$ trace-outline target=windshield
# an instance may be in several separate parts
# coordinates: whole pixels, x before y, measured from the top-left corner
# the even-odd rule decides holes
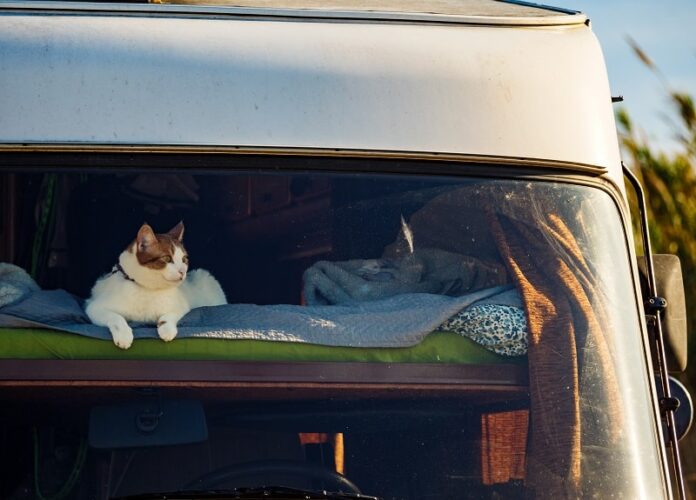
[[[373,174],[367,161],[344,162],[276,158],[235,166],[235,170],[144,168],[99,169],[7,168],[0,174],[2,216],[0,262],[0,341],[5,384],[2,390],[3,443],[0,494],[3,498],[29,498],[65,493],[68,498],[107,498],[157,492],[268,487],[354,492],[387,499],[619,497],[654,498],[664,495],[658,441],[624,229],[612,198],[600,189],[560,182],[413,174]],[[412,163],[407,170],[428,172],[428,165]]]

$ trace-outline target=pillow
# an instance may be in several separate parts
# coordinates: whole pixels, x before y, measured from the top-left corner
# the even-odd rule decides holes
[[[32,292],[40,290],[38,286],[28,273],[21,268],[12,264],[0,262],[0,307],[5,306],[20,301]]]
[[[523,309],[506,305],[490,304],[472,305],[462,310],[440,325],[437,330],[445,330],[454,332],[471,339],[497,354],[507,356],[519,356],[527,354],[528,336],[528,330],[526,317]]]

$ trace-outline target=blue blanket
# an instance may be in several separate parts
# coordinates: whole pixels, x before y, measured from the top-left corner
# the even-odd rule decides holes
[[[452,297],[427,293],[405,293],[381,299],[344,305],[323,305],[317,306],[233,304],[193,309],[180,321],[178,337],[193,337],[227,339],[247,339],[300,342],[332,346],[363,347],[406,347],[415,345],[452,315],[475,303],[500,304],[521,307],[518,293],[509,286],[501,286],[477,291],[460,297]],[[49,291],[34,290],[21,300],[0,307],[0,327],[41,327],[61,330],[99,339],[112,339],[109,330],[92,324],[84,312],[82,301],[62,290]],[[154,325],[132,324],[135,338],[158,338]]]

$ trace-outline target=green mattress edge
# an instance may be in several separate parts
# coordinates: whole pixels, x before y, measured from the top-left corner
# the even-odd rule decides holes
[[[320,361],[353,362],[485,364],[523,362],[527,357],[515,358],[499,356],[467,338],[452,332],[435,332],[429,335],[419,345],[403,348],[373,348],[339,347],[276,341],[209,339],[195,338],[176,339],[168,344],[158,339],[136,339],[129,350],[121,350],[110,341],[89,338],[74,334],[46,329],[12,329],[0,328],[0,359],[93,359],[204,360],[267,361]]]

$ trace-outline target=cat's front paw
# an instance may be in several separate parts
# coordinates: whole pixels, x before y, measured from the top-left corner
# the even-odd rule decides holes
[[[122,349],[128,349],[132,345],[133,339],[133,333],[131,328],[124,321],[123,324],[118,324],[110,326],[109,328],[111,332],[113,340],[116,346]]]
[[[157,327],[157,331],[160,338],[166,342],[173,340],[176,336],[178,331],[177,330],[176,323],[170,320],[159,320]]]

